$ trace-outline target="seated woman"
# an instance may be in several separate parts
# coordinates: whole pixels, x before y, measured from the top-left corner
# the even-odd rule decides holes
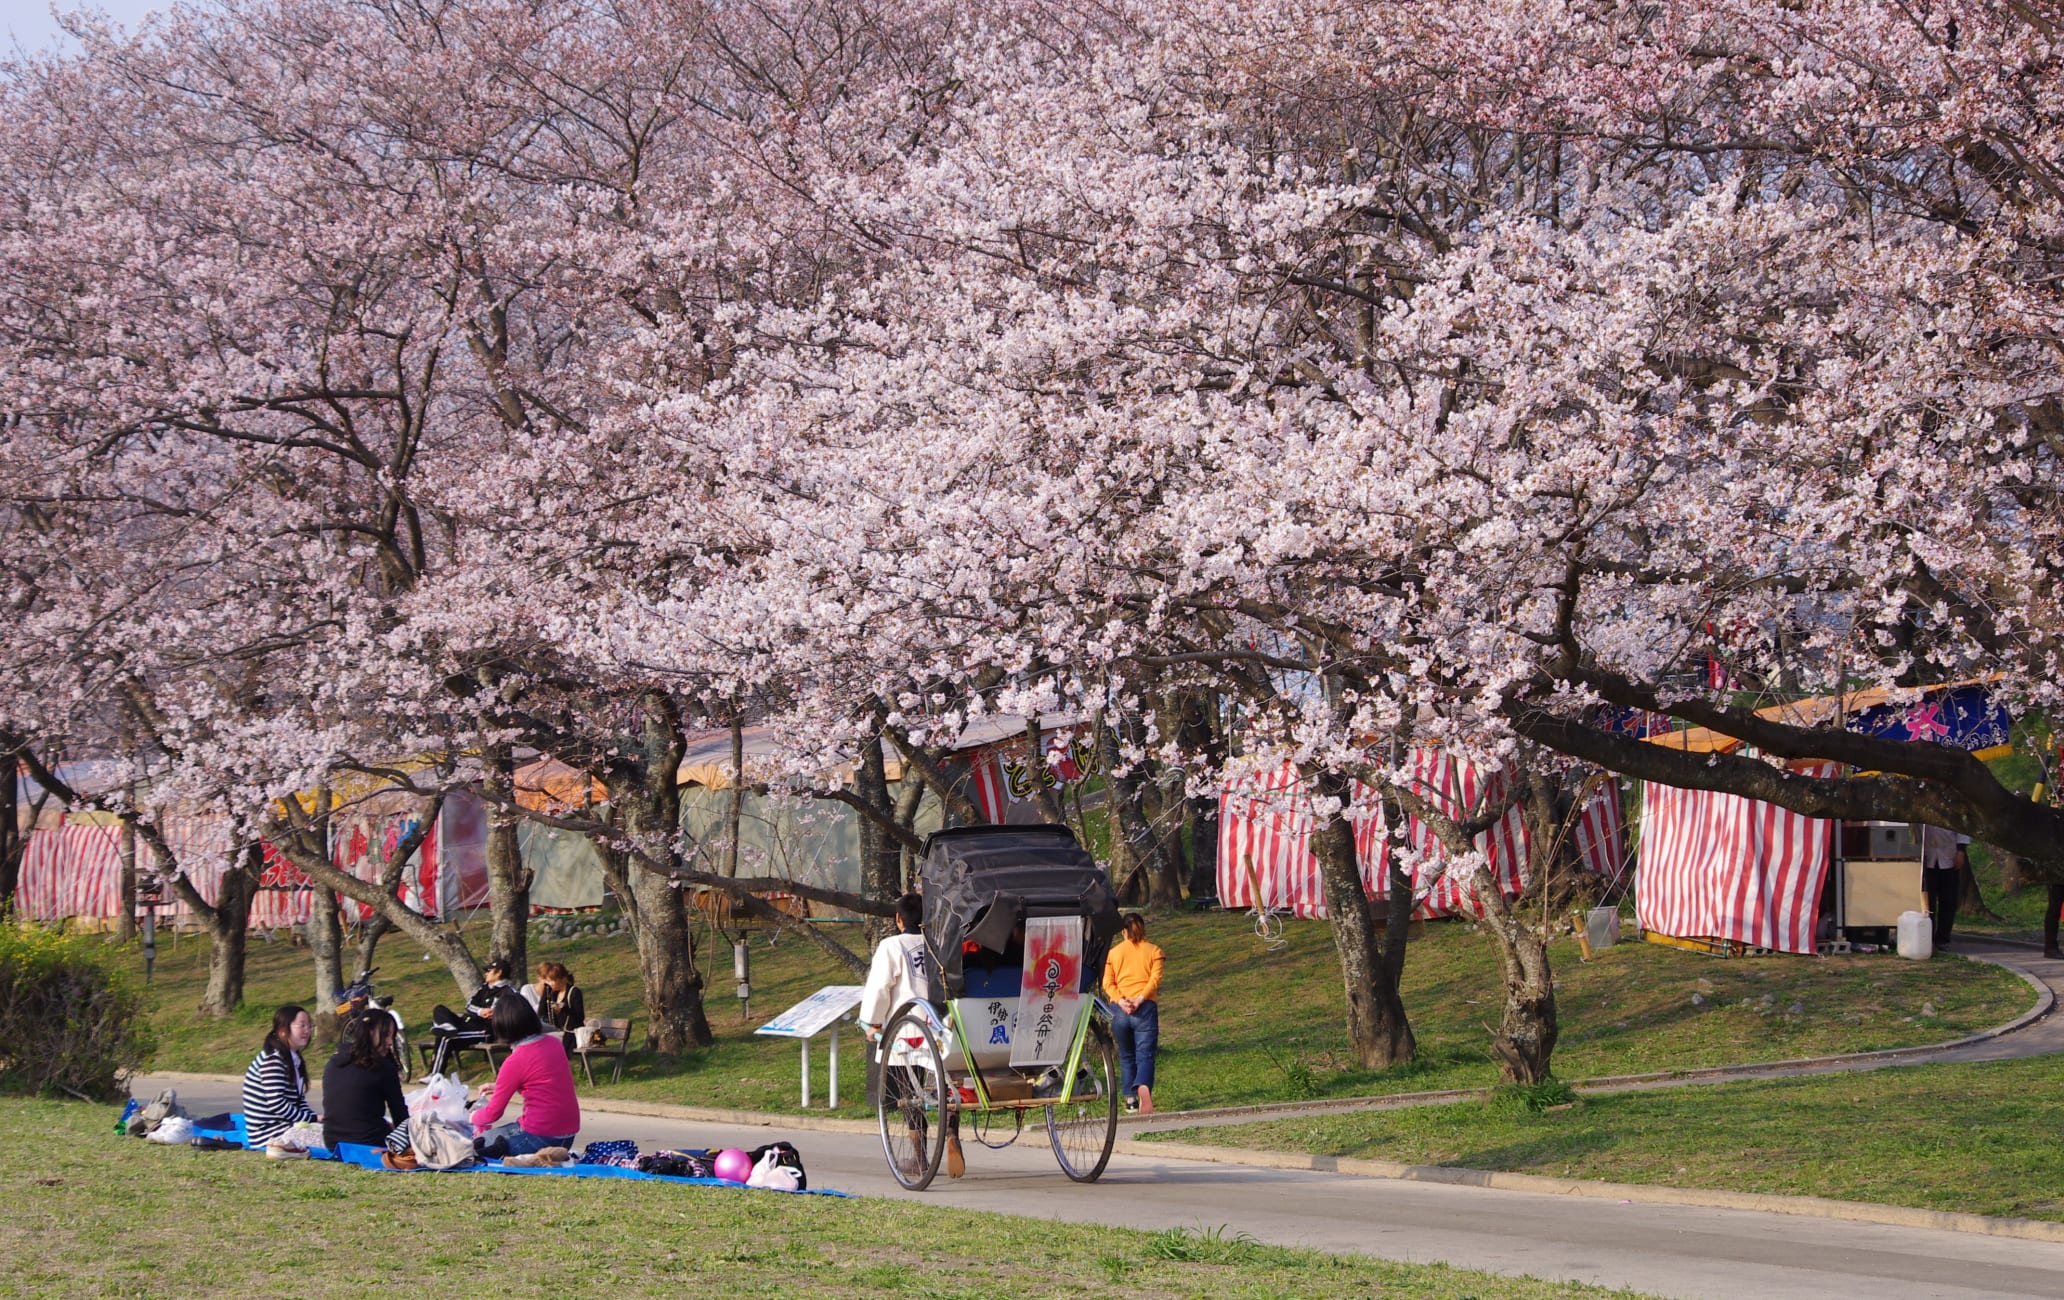
[[[278,1147],[281,1155],[306,1150],[303,1144],[280,1141],[297,1125],[316,1123],[320,1118],[307,1102],[308,1076],[301,1054],[313,1037],[313,1023],[308,1013],[297,1005],[286,1005],[277,1009],[263,1046],[243,1077],[242,1097],[249,1145],[255,1149]]]
[[[580,1126],[580,1113],[568,1057],[557,1033],[546,1033],[536,1011],[516,992],[504,993],[493,1007],[491,1021],[495,1040],[513,1048],[496,1075],[491,1098],[472,1113],[477,1147],[489,1158],[527,1154],[552,1146],[571,1147]],[[518,1095],[524,1099],[520,1122],[492,1127]]]
[[[575,1046],[575,1032],[586,1024],[583,994],[569,969],[561,963],[547,961],[539,964],[535,1001],[540,1017],[546,1028],[561,1031],[562,1044],[571,1055]]]
[[[323,1080],[326,1109],[323,1128],[324,1145],[334,1150],[341,1143],[352,1143],[398,1151],[408,1147],[406,1125],[408,1115],[401,1088],[401,1068],[397,1056],[393,1018],[376,1008],[348,1020],[339,1049],[326,1065]]]

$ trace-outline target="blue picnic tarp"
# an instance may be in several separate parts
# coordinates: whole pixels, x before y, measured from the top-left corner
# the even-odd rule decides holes
[[[721,1179],[652,1174],[624,1166],[579,1164],[550,1167],[508,1166],[496,1160],[449,1172],[599,1178],[660,1182],[674,1184],[746,1189],[746,1185]],[[343,1142],[335,1152],[325,1148],[310,1148],[309,1159],[336,1161],[379,1172],[391,1172],[382,1164],[380,1148]],[[231,1114],[231,1129],[196,1129],[196,1136],[226,1138],[249,1147],[245,1116],[241,1112]],[[806,1189],[792,1194],[818,1195],[847,1198],[848,1194],[828,1189]],[[777,1188],[753,1188],[747,1190],[784,1191]]]

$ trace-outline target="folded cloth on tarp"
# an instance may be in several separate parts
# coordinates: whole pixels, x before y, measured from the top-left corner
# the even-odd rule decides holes
[[[609,1178],[642,1181],[658,1181],[676,1184],[723,1187],[745,1190],[747,1185],[714,1178],[695,1178],[650,1174],[622,1166],[570,1164],[554,1167],[510,1167],[495,1161],[449,1172],[468,1173],[492,1173],[516,1176],[539,1176]],[[377,1171],[385,1171],[381,1159],[381,1148],[345,1143],[338,1148],[336,1157],[346,1163]],[[808,1189],[786,1194],[819,1195],[850,1199],[848,1194],[827,1189]],[[783,1190],[768,1188],[752,1190]]]

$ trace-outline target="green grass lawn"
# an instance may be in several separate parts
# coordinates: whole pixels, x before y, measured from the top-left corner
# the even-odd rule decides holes
[[[1352,1069],[1342,1018],[1343,995],[1330,934],[1323,922],[1289,922],[1279,952],[1255,937],[1249,917],[1207,912],[1155,920],[1150,934],[1167,952],[1157,1104],[1169,1109],[1489,1085],[1497,1080],[1485,1043],[1501,1011],[1495,957],[1488,940],[1460,922],[1436,922],[1411,947],[1403,991],[1423,1050],[1413,1067],[1379,1073]],[[2033,1003],[2026,984],[1995,968],[1953,957],[1913,964],[1883,955],[1830,958],[1780,957],[1723,960],[1642,943],[1623,943],[1585,964],[1568,942],[1554,945],[1563,1027],[1556,1070],[1571,1079],[1911,1045],[1951,1038],[2010,1019]],[[752,1022],[743,1021],[730,990],[728,949],[718,953],[709,1012],[720,1039],[714,1049],[677,1062],[635,1056],[621,1085],[601,1084],[607,1096],[791,1112],[797,1105],[798,1050],[793,1043],[753,1037],[751,1028],[823,984],[855,982],[819,952],[789,937],[773,946],[754,940]],[[162,944],[157,968],[159,1069],[241,1073],[260,1040],[273,1006],[307,999],[312,978],[305,950],[285,943],[252,944],[247,1007],[230,1022],[193,1016],[205,973],[205,940],[183,939],[176,951]],[[634,954],[628,937],[533,939],[532,960],[559,959],[575,970],[592,1015],[641,1014]],[[391,935],[381,946],[379,981],[415,1032],[426,1026],[432,1004],[457,1000],[450,978],[405,940]],[[848,1055],[843,1113],[859,1115],[857,1056]],[[812,1057],[816,1104],[823,1105],[824,1047]],[[840,936],[857,943],[859,927],[837,926]]]
[[[480,1291],[500,1298],[581,1294],[760,1296],[1064,1297],[1109,1295],[1317,1300],[1371,1296],[1455,1300],[1541,1300],[1620,1294],[1589,1287],[1268,1247],[1224,1230],[1148,1233],[983,1214],[900,1199],[848,1200],[617,1181],[377,1173],[318,1162],[276,1163],[248,1154],[160,1147],[112,1135],[114,1110],[75,1103],[0,1101],[0,1148],[16,1155],[0,1169],[0,1253],[12,1263],[0,1276],[0,1296],[359,1296],[382,1290]]]
[[[1533,1113],[1511,1098],[1200,1129],[1156,1136],[1175,1141],[1603,1180],[1872,1201],[1937,1210],[2064,1220],[2064,1146],[2056,1138],[2064,1107],[2064,1057],[1972,1065],[1939,1065],[1585,1097],[1565,1108]]]

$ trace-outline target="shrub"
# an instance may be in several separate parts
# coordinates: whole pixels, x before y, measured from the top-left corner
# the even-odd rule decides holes
[[[148,1021],[148,998],[135,979],[118,965],[121,952],[101,939],[20,924],[0,914],[0,1094],[64,1093],[88,1100],[114,1100],[126,1095],[129,1078],[149,1060],[154,1043]]]

